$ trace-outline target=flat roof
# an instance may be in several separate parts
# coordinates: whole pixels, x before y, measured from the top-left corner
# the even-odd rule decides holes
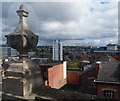
[[[49,66],[54,66],[62,64],[62,62],[60,63],[50,63],[44,64],[40,64],[40,66],[46,66],[51,67]]]

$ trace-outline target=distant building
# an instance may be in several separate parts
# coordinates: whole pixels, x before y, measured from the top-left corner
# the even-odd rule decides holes
[[[32,57],[34,58],[31,58],[33,62],[35,62],[41,64],[46,63],[49,58],[38,58]]]
[[[63,58],[63,48],[61,40],[57,40],[53,41],[53,60],[61,60],[62,62]]]
[[[2,47],[1,45],[0,50],[0,55],[4,57],[6,57],[17,56],[18,54],[18,52],[14,49],[6,46]]]
[[[107,46],[107,50],[118,50],[117,47],[117,45],[115,44],[110,44],[110,42]]]
[[[119,55],[119,51],[117,50],[94,50],[92,54],[91,53],[91,55],[95,54],[93,55]]]
[[[110,44],[110,43],[105,46],[107,47],[101,47],[96,49],[92,49],[91,54],[92,55],[105,55],[116,56],[120,55],[120,51],[118,49],[118,45],[116,44]]]

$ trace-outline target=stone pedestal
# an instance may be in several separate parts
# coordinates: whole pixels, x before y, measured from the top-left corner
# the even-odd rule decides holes
[[[4,92],[3,95],[3,99],[6,99],[9,98],[5,96],[7,95],[11,95],[11,97],[12,95],[11,100],[13,96],[13,99],[16,95],[17,96],[21,98],[22,97],[23,99],[30,98],[26,96],[29,96],[33,91],[34,93],[34,89],[40,87],[38,86],[42,85],[42,79],[40,69],[37,64],[33,63],[30,59],[26,58],[25,60],[19,60],[15,63],[11,63],[9,68],[6,73],[6,77],[4,78],[2,82],[3,82],[2,87],[2,91]]]
[[[34,64],[28,57],[28,51],[36,46],[38,42],[38,35],[34,34],[29,28],[27,24],[26,17],[28,17],[29,13],[24,5],[21,5],[19,9],[18,11],[17,9],[17,13],[19,17],[19,23],[16,28],[13,32],[6,35],[5,36],[7,39],[7,45],[12,48],[16,49],[19,53],[19,57],[20,59],[15,63],[11,63],[9,69],[7,71],[6,76],[3,80],[2,89],[4,93],[3,94],[3,99],[19,98],[26,99],[30,99],[30,96],[29,96],[33,91],[34,93],[34,89],[40,87],[38,86],[42,85],[42,79],[40,69],[38,65],[39,64]]]

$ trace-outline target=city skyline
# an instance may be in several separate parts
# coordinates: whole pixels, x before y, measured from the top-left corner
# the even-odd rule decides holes
[[[111,0],[110,2],[101,0],[99,0],[99,2],[92,1],[92,2],[64,2],[13,2],[3,2],[2,5],[2,24],[3,42],[5,39],[4,35],[9,33],[13,30],[14,30],[18,22],[18,20],[15,9],[18,9],[18,5],[19,5],[23,4],[27,6],[29,12],[31,12],[29,16],[28,21],[29,26],[33,32],[40,36],[38,45],[46,45],[51,44],[52,41],[58,39],[62,40],[65,45],[67,45],[80,46],[78,45],[95,46],[105,45],[108,43],[117,43],[118,39],[117,37],[118,33],[117,28],[118,18],[117,20],[118,14],[118,3]]]

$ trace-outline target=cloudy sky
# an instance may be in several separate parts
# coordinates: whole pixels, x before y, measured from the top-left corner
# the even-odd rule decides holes
[[[64,45],[87,45],[98,46],[105,45],[108,43],[117,43],[118,41],[117,36],[118,38],[118,2],[113,0],[104,0],[106,1],[100,0],[86,0],[83,2],[84,0],[81,0],[81,2],[6,2],[2,2],[2,23],[1,28],[3,37],[2,38],[4,43],[6,39],[5,39],[4,35],[14,31],[15,28],[19,21],[18,17],[16,13],[16,10],[18,10],[21,4],[26,5],[30,14],[27,20],[30,28],[35,34],[39,35],[39,45],[47,45],[51,44],[52,40],[59,39],[63,40]]]

